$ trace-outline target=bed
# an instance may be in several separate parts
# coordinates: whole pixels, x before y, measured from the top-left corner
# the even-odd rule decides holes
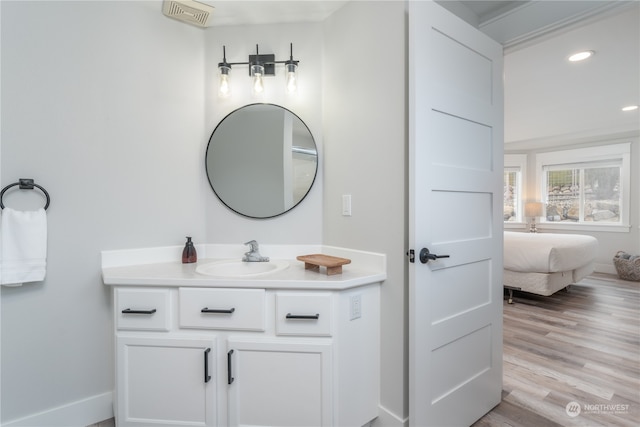
[[[509,290],[509,303],[511,303],[513,290],[519,290],[544,296],[548,296],[580,280],[594,271],[594,263],[598,250],[598,240],[592,236],[569,234],[530,233],[510,232],[504,231],[504,266],[503,283],[505,288]]]

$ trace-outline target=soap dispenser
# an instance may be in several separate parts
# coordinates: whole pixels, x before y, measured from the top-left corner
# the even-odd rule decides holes
[[[182,257],[182,263],[195,263],[197,260],[197,253],[193,243],[190,237],[186,236],[187,241],[183,250]]]

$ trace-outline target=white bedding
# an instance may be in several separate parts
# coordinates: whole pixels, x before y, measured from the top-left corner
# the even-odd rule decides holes
[[[584,235],[510,232],[504,231],[504,269],[518,272],[537,273],[549,273],[570,271],[590,264],[597,257],[598,243],[596,238]]]

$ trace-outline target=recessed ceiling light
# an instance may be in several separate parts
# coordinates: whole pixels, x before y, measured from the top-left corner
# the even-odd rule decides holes
[[[594,51],[588,50],[590,51],[584,51],[578,52],[569,56],[568,60],[572,62],[575,62],[584,60],[594,55]]]
[[[637,105],[630,105],[622,108],[622,111],[633,111],[638,109],[640,107]]]

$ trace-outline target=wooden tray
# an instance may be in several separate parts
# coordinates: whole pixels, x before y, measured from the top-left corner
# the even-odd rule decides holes
[[[351,263],[350,259],[343,258],[320,254],[310,254],[310,255],[297,256],[297,260],[305,262],[305,269],[319,271],[319,266],[326,267],[326,274],[331,275],[342,274],[342,266]]]

